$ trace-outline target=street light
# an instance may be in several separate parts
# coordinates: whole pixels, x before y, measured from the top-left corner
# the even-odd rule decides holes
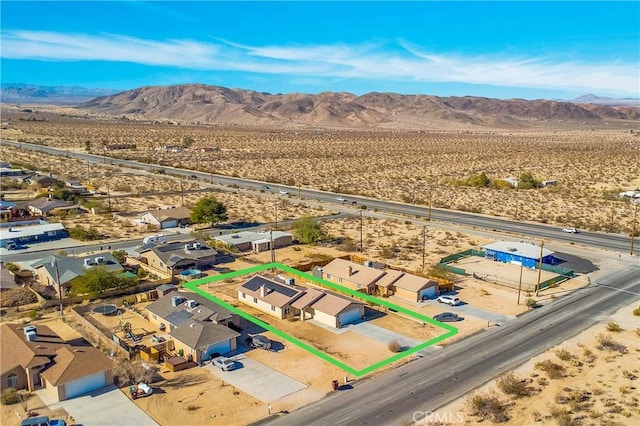
[[[59,305],[59,309],[61,317],[63,314],[62,289],[62,285],[60,281],[59,270],[57,260],[54,255],[52,263],[52,265],[55,269],[56,275],[56,283],[58,287]]]
[[[538,276],[536,288],[536,297],[538,297],[540,288],[541,277],[542,267],[543,252],[544,246],[544,240],[542,240],[541,243],[540,251],[540,255],[538,269]]]

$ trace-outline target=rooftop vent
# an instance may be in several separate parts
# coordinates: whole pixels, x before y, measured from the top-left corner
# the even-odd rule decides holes
[[[172,296],[171,301],[171,305],[174,307],[176,307],[183,303],[186,299],[186,298],[179,296]]]
[[[199,303],[194,300],[187,300],[186,303],[187,309],[193,309],[197,307]]]

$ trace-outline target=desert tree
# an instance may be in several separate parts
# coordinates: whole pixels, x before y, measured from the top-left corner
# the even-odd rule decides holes
[[[213,197],[202,197],[196,204],[192,210],[190,217],[191,221],[195,223],[209,223],[213,226],[218,223],[226,221],[228,218],[226,205],[218,201]]]
[[[293,228],[293,234],[298,241],[304,244],[313,244],[324,240],[327,236],[323,226],[315,219],[308,217],[304,217],[294,223]]]

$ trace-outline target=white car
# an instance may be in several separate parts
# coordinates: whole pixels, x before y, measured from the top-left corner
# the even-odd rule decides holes
[[[572,234],[578,233],[577,229],[572,227],[568,228],[564,228],[563,227],[562,232],[569,233],[574,233]]]
[[[437,298],[438,303],[443,303],[447,304],[451,306],[456,306],[460,304],[460,299],[456,296],[446,295],[442,295]]]
[[[344,202],[347,200],[343,197],[340,196],[335,199],[339,202]]]
[[[224,371],[230,371],[235,369],[236,368],[236,364],[233,360],[226,357],[220,356],[222,357],[217,357],[212,360],[212,364]]]
[[[283,195],[286,195],[290,193],[288,191],[283,189],[284,190],[280,190],[279,193]]]

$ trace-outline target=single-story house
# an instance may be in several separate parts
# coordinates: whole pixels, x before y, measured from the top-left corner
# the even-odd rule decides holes
[[[270,231],[260,232],[242,231],[235,233],[215,236],[212,234],[213,238],[241,252],[250,251],[257,253],[270,250],[272,240],[274,249],[291,245],[293,241],[293,235],[289,233],[281,231]]]
[[[80,257],[75,257],[52,255],[42,258],[31,264],[31,268],[34,269],[40,283],[47,286],[53,286],[57,293],[59,285],[66,287],[76,278],[84,274],[87,269],[98,266],[103,266],[110,272],[115,273],[119,273],[124,270],[122,266],[115,258],[112,254],[107,252],[99,255],[95,255]]]
[[[191,213],[191,210],[185,207],[175,207],[166,209],[154,210],[149,211],[141,215],[142,216],[134,221],[138,224],[148,224],[158,226],[160,229],[173,228],[184,225],[187,225],[191,223],[190,217]]]
[[[369,294],[376,294],[376,284],[386,273],[385,271],[344,259],[336,258],[328,264],[321,268],[322,274],[322,278],[353,290],[360,291]]]
[[[0,388],[4,390],[9,387],[33,391],[44,388],[47,394],[55,401],[67,400],[113,384],[113,362],[99,350],[91,346],[77,346],[66,342],[48,327],[43,325],[31,326],[12,324],[1,324],[2,344],[0,348]]]
[[[30,172],[24,169],[19,169],[8,167],[0,167],[0,177],[21,177],[26,175]]]
[[[15,211],[16,205],[17,204],[1,200],[0,200],[0,221],[8,221],[12,219],[13,219],[14,209]]]
[[[27,179],[27,183],[41,189],[49,188],[55,186],[62,186],[65,184],[60,180],[55,178],[50,175],[40,175],[36,176],[32,176]]]
[[[257,275],[253,277],[238,287],[238,299],[239,301],[262,311],[277,318],[282,319],[293,317],[297,314],[297,310],[291,308],[291,303],[304,294],[303,290],[294,286],[281,284],[266,277]]]
[[[312,318],[326,325],[337,328],[359,321],[365,316],[365,306],[362,302],[330,292],[313,289],[307,289],[304,295],[292,303],[292,307],[296,308],[300,313],[300,321]]]
[[[148,305],[146,309],[149,314],[149,321],[160,329],[166,329],[174,342],[174,348],[178,351],[182,350],[184,356],[191,354],[197,362],[208,360],[215,354],[224,354],[235,350],[237,346],[237,338],[240,334],[228,327],[233,326],[239,327],[239,317],[213,302],[197,294],[188,292],[171,291],[171,292]]]
[[[45,216],[55,215],[62,211],[69,211],[78,213],[87,211],[83,207],[63,200],[51,199],[45,197],[41,197],[29,202],[28,204],[28,208],[34,215]]]
[[[218,252],[209,246],[202,240],[190,240],[186,241],[179,241],[156,245],[152,244],[144,246],[137,250],[139,254],[138,260],[157,270],[170,275],[174,275],[184,270],[191,269],[206,269],[211,265],[216,263],[218,259]]]
[[[528,268],[535,268],[540,261],[541,251],[541,247],[535,244],[526,242],[518,242],[499,241],[481,247],[485,250],[485,257],[492,260],[515,264],[524,266]],[[553,257],[554,252],[547,249],[542,249],[542,263],[551,264],[557,263],[557,260]]]
[[[73,180],[70,180],[65,182],[65,189],[66,189],[72,193],[77,194],[82,194],[87,193],[88,190],[86,186],[81,183],[81,182]]]
[[[7,247],[8,243],[13,242],[19,246],[25,244],[31,244],[46,241],[56,240],[68,237],[68,233],[65,229],[62,223],[44,223],[46,224],[23,226],[12,226],[6,229],[0,229],[0,247]]]
[[[423,300],[436,298],[438,291],[438,282],[430,279],[410,274],[404,273],[399,279],[395,281],[393,285],[395,289],[394,292],[396,296],[400,297],[413,302],[417,302]]]
[[[282,319],[299,317],[301,321],[313,319],[332,327],[339,328],[350,323],[357,321],[364,317],[364,304],[358,301],[329,291],[302,287],[293,285],[293,280],[289,278],[289,284],[279,283],[275,279],[257,275],[238,287],[238,301],[253,307],[277,318]]]

